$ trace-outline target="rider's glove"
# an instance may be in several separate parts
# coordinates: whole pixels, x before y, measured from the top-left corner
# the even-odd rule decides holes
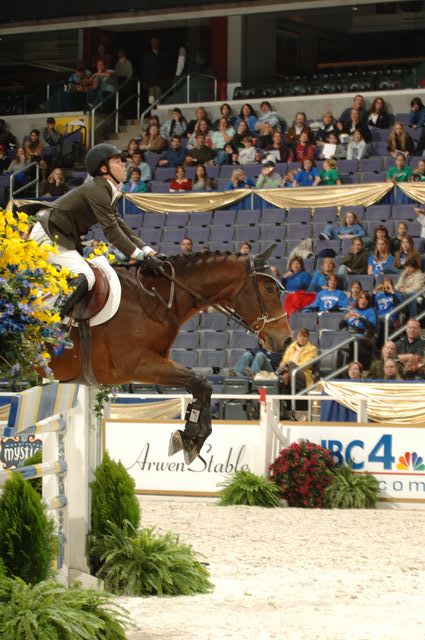
[[[153,276],[158,276],[164,273],[164,269],[162,260],[155,255],[153,256],[149,255],[145,255],[142,261],[143,268],[150,272]]]

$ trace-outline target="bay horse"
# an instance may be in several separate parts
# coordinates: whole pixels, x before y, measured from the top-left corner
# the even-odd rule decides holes
[[[153,276],[132,266],[115,266],[122,289],[120,308],[108,322],[91,328],[91,367],[98,384],[119,385],[135,382],[184,387],[193,395],[193,406],[184,431],[176,431],[170,442],[170,455],[182,448],[187,461],[197,456],[203,443],[211,432],[210,398],[212,389],[204,377],[169,359],[170,349],[182,325],[195,314],[211,305],[216,305],[243,324],[245,328],[255,334],[267,350],[282,353],[286,340],[291,334],[279,295],[279,290],[267,261],[273,249],[273,245],[256,257],[217,252],[167,257],[168,264],[172,269],[176,284],[170,283],[170,276]],[[59,356],[52,355],[51,366],[55,378],[61,382],[81,381],[82,354],[78,328],[73,328],[70,335],[75,347]],[[170,308],[163,302],[170,299],[170,287],[176,286]],[[155,297],[148,293],[154,287],[159,295]]]

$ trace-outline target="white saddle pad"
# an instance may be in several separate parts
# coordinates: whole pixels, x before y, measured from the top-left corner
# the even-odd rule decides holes
[[[97,326],[104,323],[112,318],[117,313],[121,299],[121,285],[117,274],[105,256],[99,256],[92,259],[90,262],[102,270],[108,279],[110,289],[107,301],[103,309],[97,314],[90,319],[90,326]]]

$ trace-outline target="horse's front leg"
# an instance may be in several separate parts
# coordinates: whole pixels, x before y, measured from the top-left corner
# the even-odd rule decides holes
[[[205,378],[182,366],[172,361],[152,353],[150,358],[139,362],[135,374],[135,380],[167,386],[180,386],[186,388],[193,396],[193,401],[189,406],[186,415],[186,422],[184,431],[178,430],[172,434],[169,446],[169,455],[172,455],[183,449],[185,461],[188,465],[198,456],[205,441],[211,433],[211,410],[210,406],[211,390],[210,384]]]

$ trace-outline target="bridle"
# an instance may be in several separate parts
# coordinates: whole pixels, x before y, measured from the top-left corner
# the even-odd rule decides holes
[[[258,276],[266,277],[272,280],[279,288],[283,289],[282,285],[273,274],[268,264],[264,263],[260,265],[255,264],[256,258],[252,256],[247,256],[247,267],[244,280],[234,296],[235,301],[239,296],[247,285],[250,277],[254,279],[254,287],[258,303],[261,313],[250,325],[231,308],[213,303],[205,298],[188,286],[175,278],[175,271],[171,262],[167,260],[163,260],[163,264],[170,268],[170,274],[164,270],[161,275],[171,283],[170,295],[167,303],[161,295],[153,286],[151,290],[146,289],[141,279],[142,264],[137,268],[136,278],[140,287],[149,295],[156,298],[169,309],[172,307],[176,287],[183,289],[204,306],[210,306],[222,313],[241,326],[247,331],[255,335],[258,339],[260,334],[264,329],[266,325],[276,322],[287,316],[286,312],[270,317],[268,313],[259,289]]]

